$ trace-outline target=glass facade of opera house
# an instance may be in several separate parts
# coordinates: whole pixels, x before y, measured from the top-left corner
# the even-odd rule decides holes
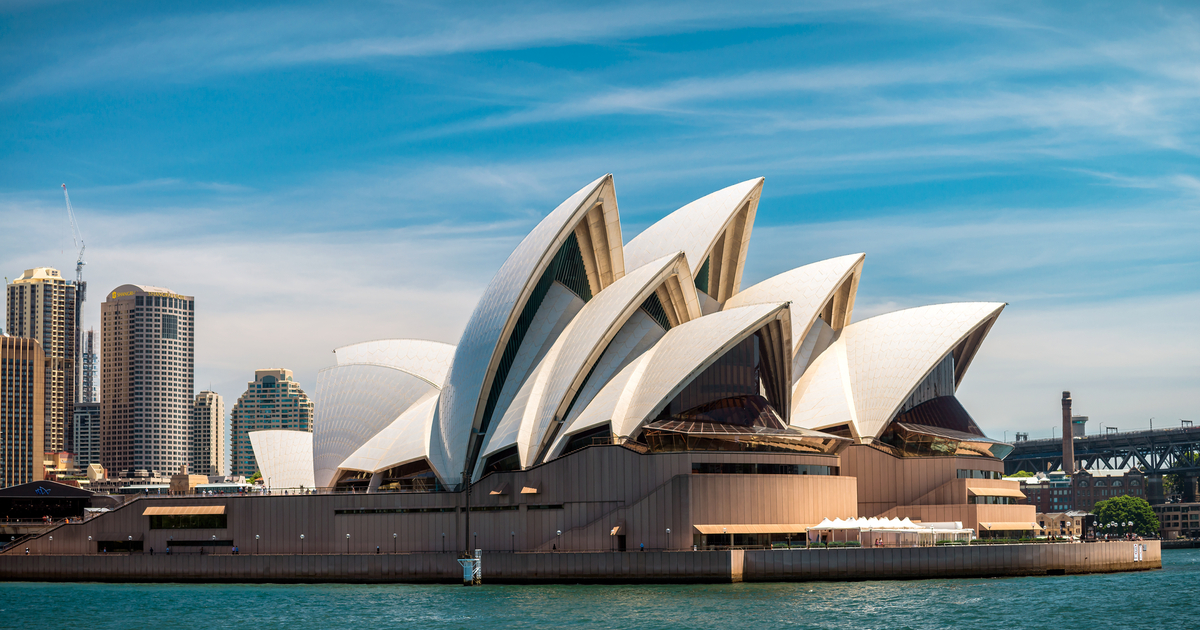
[[[743,181],[690,203],[625,241],[611,175],[586,185],[548,214],[519,244],[488,284],[456,345],[406,338],[364,342],[335,350],[335,363],[317,375],[315,428],[308,441],[287,431],[250,433],[264,476],[273,479],[271,496],[176,499],[180,510],[197,502],[209,507],[218,530],[198,529],[192,537],[254,542],[274,552],[408,551],[690,548],[694,545],[759,544],[798,537],[825,518],[877,517],[959,523],[984,535],[1013,535],[1035,529],[1033,508],[1008,501],[1020,494],[1018,485],[998,478],[1010,446],[988,438],[954,395],[1004,303],[952,303],[908,309],[857,321],[852,316],[865,254],[852,254],[801,266],[747,287],[741,282],[764,180]],[[109,527],[137,529],[149,541],[164,534],[132,511],[118,510],[103,517]]]

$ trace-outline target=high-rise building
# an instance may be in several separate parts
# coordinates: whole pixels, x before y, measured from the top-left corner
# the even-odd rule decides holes
[[[101,371],[102,465],[109,471],[141,470],[177,472],[182,465],[190,463],[191,418],[193,402],[194,344],[194,297],[177,294],[167,289],[134,285],[123,285],[109,293],[101,306]]]
[[[197,475],[223,475],[225,458],[224,405],[223,399],[219,394],[209,391],[202,391],[196,395],[192,409],[191,448],[191,460],[189,471]]]
[[[99,361],[99,357],[95,350],[94,335],[94,330],[90,329],[82,336],[81,370],[81,384],[79,402],[84,403],[99,403],[99,398],[96,383],[97,372]]]
[[[85,469],[91,464],[102,464],[102,448],[101,407],[98,402],[78,402],[75,406],[73,417],[73,443],[75,447],[75,461],[78,468]]]
[[[314,405],[293,378],[292,371],[284,369],[264,369],[255,371],[255,381],[248,383],[248,389],[238,400],[232,411],[232,475],[248,476],[259,470],[248,434],[253,431],[268,429],[283,429],[312,432]]]
[[[72,412],[76,394],[76,378],[78,330],[76,285],[65,279],[56,268],[36,268],[27,270],[7,287],[7,327],[9,335],[34,339],[40,343],[44,356],[43,362],[44,396],[43,402],[45,425],[44,447],[47,452],[70,450]]]
[[[43,457],[45,452],[44,409],[44,355],[39,343],[32,339],[0,335],[0,488],[44,479]]]

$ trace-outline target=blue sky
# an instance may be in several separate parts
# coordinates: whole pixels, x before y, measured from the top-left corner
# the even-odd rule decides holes
[[[88,246],[86,274],[95,296],[126,282],[166,286],[198,298],[198,386],[213,386],[232,405],[257,367],[291,367],[309,391],[336,346],[374,338],[419,337],[454,342],[489,277],[530,227],[577,188],[606,172],[614,172],[626,238],[691,199],[752,176],[767,177],[744,284],[823,258],[862,251],[868,253],[855,318],[940,301],[992,300],[1009,302],[959,394],[986,430],[1049,436],[1062,389],[1073,390],[1078,411],[1121,430],[1200,417],[1200,157],[1200,14],[1187,3],[742,3],[479,4],[449,10],[433,3],[44,3],[0,1],[0,266],[9,278],[34,265],[70,269],[74,260],[59,185],[68,183]],[[88,315],[98,328],[98,301]]]

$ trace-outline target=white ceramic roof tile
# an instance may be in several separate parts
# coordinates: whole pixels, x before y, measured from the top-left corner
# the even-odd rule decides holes
[[[667,278],[678,273],[687,274],[686,260],[680,252],[651,262],[627,273],[625,277],[615,282],[586,304],[548,352],[529,383],[529,395],[522,406],[512,405],[505,416],[518,416],[520,420],[517,441],[523,466],[529,466],[553,420],[570,401],[582,380],[620,329]]]
[[[328,486],[342,461],[372,437],[387,426],[421,397],[436,389],[426,380],[399,369],[385,365],[349,364],[324,369],[318,372],[315,395],[316,399],[314,425],[314,457],[315,479],[321,488]]]
[[[609,380],[582,412],[578,414],[567,430],[561,432],[550,452],[553,456],[559,453],[569,435],[600,426],[613,421],[613,431],[619,436],[628,435],[617,431],[616,410],[627,406],[627,399],[632,393],[645,365],[656,349],[652,348],[634,359]]]
[[[563,427],[571,426],[574,421],[587,407],[609,380],[633,360],[640,356],[658,342],[666,332],[657,322],[643,311],[639,310],[626,322],[595,365],[593,372],[584,385],[574,405],[569,411]]]
[[[437,401],[437,391],[430,391],[381,431],[366,442],[340,464],[338,469],[369,472],[373,473],[428,457],[430,432],[432,425],[432,420]]]
[[[779,312],[788,310],[784,304],[765,304],[725,310],[673,328],[659,341],[644,370],[639,382],[629,384],[636,388],[621,418],[614,418],[614,429],[619,428],[618,435],[631,435],[648,419],[656,414],[694,378],[736,344],[775,318]]]
[[[571,325],[585,304],[580,298],[556,282],[551,287],[531,324],[521,348],[515,356],[508,377],[499,397],[480,455],[484,457],[515,442],[520,423],[521,414],[532,388],[531,381],[536,378],[542,360]]]
[[[844,282],[861,273],[864,254],[856,254],[834,258],[803,266],[767,279],[732,296],[725,304],[725,309],[755,304],[791,302],[792,358],[798,353],[808,331],[824,306]],[[793,373],[793,380],[799,379],[800,374]],[[849,313],[845,319],[849,322]]]
[[[272,488],[314,488],[313,451],[313,434],[306,431],[278,430],[252,431],[248,433],[254,454],[265,484]]]
[[[435,341],[415,339],[389,339],[370,341],[349,345],[335,350],[337,365],[345,365],[355,363],[363,363],[390,366],[420,377],[440,388],[445,382],[455,350],[455,346]]]
[[[434,449],[440,451],[438,458],[446,468],[457,471],[456,477],[442,480],[448,483],[457,483],[460,479],[472,428],[487,395],[486,385],[494,375],[494,358],[497,362],[507,340],[502,337],[518,316],[534,284],[588,209],[583,204],[606,183],[611,184],[611,175],[605,175],[584,187],[558,206],[526,236],[493,277],[472,314],[461,338],[439,403],[439,409],[434,422]],[[616,213],[616,203],[614,198],[610,206]]]
[[[873,438],[878,436],[913,390],[939,362],[973,331],[999,315],[1004,303],[955,303],[914,308],[878,316],[852,324],[843,329],[838,339],[816,359],[793,389],[792,424],[806,428],[826,427],[845,422],[853,423],[860,437]]]
[[[649,227],[624,246],[626,269],[634,269],[676,251],[684,251],[694,275],[702,267],[709,251],[746,200],[763,185],[763,178],[756,178],[727,187],[687,204]]]

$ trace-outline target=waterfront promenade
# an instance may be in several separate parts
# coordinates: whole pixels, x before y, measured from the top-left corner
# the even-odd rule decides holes
[[[1153,570],[1162,568],[1160,542],[1137,542],[987,545],[933,547],[680,551],[519,553],[483,553],[482,563],[484,583],[700,583],[875,580],[1055,575]],[[462,572],[453,553],[204,555],[198,554],[101,554],[25,555],[10,553],[0,555],[0,581],[193,582],[220,583],[246,582],[461,583]]]

